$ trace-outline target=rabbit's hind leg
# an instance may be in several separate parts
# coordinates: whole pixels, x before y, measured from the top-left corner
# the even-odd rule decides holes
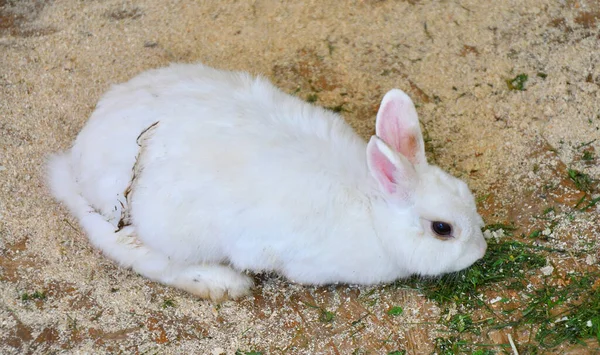
[[[254,282],[250,277],[227,266],[218,264],[199,264],[197,265],[188,265],[175,269],[171,276],[165,283],[184,290],[202,298],[210,299],[214,301],[221,301],[227,299],[235,299],[249,294]]]
[[[220,301],[227,299],[235,299],[249,294],[253,284],[251,278],[227,266],[218,264],[180,264],[173,261],[167,256],[157,252],[147,247],[136,238],[133,226],[128,226],[117,232],[116,245],[110,248],[104,247],[103,250],[108,250],[113,258],[119,261],[121,265],[131,268],[138,273],[152,280],[184,290],[202,298]]]

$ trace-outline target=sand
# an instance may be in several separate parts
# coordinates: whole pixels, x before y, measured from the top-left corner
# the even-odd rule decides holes
[[[580,196],[566,177],[566,168],[573,168],[600,179],[599,163],[581,159],[584,150],[600,151],[600,6],[596,0],[402,1],[383,0],[345,1],[157,1],[0,0],[0,353],[163,353],[234,354],[237,349],[272,354],[379,354],[405,348],[409,354],[431,353],[434,339],[444,328],[436,324],[443,311],[413,290],[401,287],[357,287],[344,285],[318,288],[297,286],[274,276],[260,276],[257,290],[248,299],[216,305],[150,281],[117,266],[91,247],[74,219],[49,194],[45,186],[43,164],[48,154],[68,148],[105,90],[146,70],[177,62],[201,62],[222,69],[244,70],[267,77],[283,90],[328,107],[341,109],[341,114],[366,140],[374,131],[375,114],[383,93],[397,86],[413,97],[428,137],[428,159],[466,181],[478,197],[486,223],[516,221],[524,232],[533,228],[532,210],[543,208],[539,193],[546,184],[560,186],[549,195],[556,204],[568,205]],[[553,231],[556,245],[573,247],[598,241],[598,209],[569,220],[564,218]],[[507,81],[526,73],[523,90],[510,90]],[[45,291],[45,299],[23,301],[22,295]],[[385,312],[393,306],[403,306],[404,314],[393,318]],[[332,322],[320,320],[323,309],[336,314]],[[481,342],[496,342],[493,335],[483,334]],[[592,255],[598,255],[598,247],[592,244]],[[518,344],[528,341],[515,335]]]

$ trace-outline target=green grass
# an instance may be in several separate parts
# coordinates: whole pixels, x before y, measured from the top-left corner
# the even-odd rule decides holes
[[[555,212],[555,208],[554,206],[550,206],[550,207],[545,208],[543,212],[543,215],[546,215],[550,213]]]
[[[491,195],[492,194],[486,194],[481,196],[480,196],[476,198],[476,202],[479,203],[480,203],[487,200]]]
[[[575,149],[579,150],[579,149],[587,147],[596,141],[596,139],[593,140],[579,144]]]
[[[426,126],[423,126],[423,140],[424,138],[425,151],[431,163],[436,163],[437,158],[436,153],[436,147],[434,144],[432,139]]]
[[[326,323],[332,322],[335,318],[335,314],[332,312],[328,311],[324,309],[321,309],[321,312],[319,317],[319,321]]]
[[[387,314],[391,316],[395,316],[399,315],[403,313],[403,308],[398,306],[395,306],[391,308],[387,311]]]
[[[593,181],[589,175],[574,169],[568,169],[567,171],[569,179],[574,183],[577,189],[583,192],[591,192],[593,185]]]
[[[497,353],[495,351],[488,349],[474,349],[477,347],[488,347],[491,345],[485,344],[474,344],[467,341],[458,337],[453,337],[445,338],[439,337],[435,339],[435,353],[441,355],[469,354],[474,355],[494,355]]]
[[[480,288],[488,285],[495,284],[501,281],[515,279],[523,279],[522,269],[538,269],[546,265],[546,258],[535,251],[536,247],[513,240],[498,242],[491,238],[488,242],[488,250],[485,257],[466,270],[458,273],[446,275],[438,279],[413,279],[414,284],[426,297],[439,303],[454,302],[460,305],[474,306],[483,302],[478,298]]]
[[[437,354],[495,354],[497,350],[507,349],[510,344],[480,344],[469,341],[475,336],[481,335],[487,330],[508,328],[515,329],[523,328],[531,332],[532,353],[545,349],[551,349],[565,343],[582,344],[589,339],[597,339],[600,343],[600,281],[600,271],[588,272],[570,272],[562,287],[552,282],[558,276],[542,276],[542,282],[532,286],[528,276],[535,274],[540,275],[539,269],[547,264],[546,255],[566,252],[559,249],[528,244],[515,240],[503,239],[497,242],[493,238],[488,241],[488,251],[485,257],[466,270],[434,279],[413,278],[411,285],[419,290],[428,298],[438,303],[445,311],[439,322],[448,333],[447,337],[436,338],[435,347]],[[501,298],[498,302],[513,304],[510,308],[493,310],[485,296],[486,291],[501,293],[505,290],[517,290],[520,296],[515,299]],[[492,224],[485,227],[492,232],[503,228],[507,235],[517,229],[511,224]],[[541,230],[535,230],[527,237],[535,238],[541,234]],[[572,251],[570,255],[583,255],[584,252]],[[546,208],[545,214],[551,212]]]
[[[316,102],[318,99],[318,95],[314,93],[310,93],[312,94],[307,95],[306,100],[307,102],[312,103]]]
[[[530,239],[534,239],[539,238],[542,234],[542,230],[538,229],[534,230],[528,235],[529,240]]]
[[[525,83],[526,83],[528,79],[528,75],[526,74],[520,74],[515,77],[515,78],[511,79],[507,79],[506,81],[508,89],[512,91],[524,91],[525,89]]]
[[[463,333],[469,331],[479,335],[480,331],[478,327],[474,324],[472,319],[470,315],[462,314],[456,314],[451,317],[447,324],[448,329],[459,333]]]
[[[162,304],[162,307],[163,309],[175,307],[176,305],[174,301],[170,299],[165,299]]]
[[[350,112],[343,107],[345,103],[341,103],[341,104],[333,106],[325,107],[327,109],[336,113],[345,112]]]
[[[263,353],[258,351],[243,351],[238,349],[237,351],[236,349],[235,355],[263,355]]]
[[[20,298],[22,301],[37,300],[45,300],[46,298],[46,292],[44,291],[36,291],[30,294],[26,292],[22,294]]]
[[[335,318],[335,313],[329,311],[324,308],[318,306],[307,302],[303,302],[305,305],[311,308],[317,309],[319,312],[319,321],[322,322],[326,323],[333,322]]]
[[[580,158],[584,161],[589,162],[594,160],[595,159],[595,155],[593,151],[586,150],[585,152],[584,150],[582,157]]]
[[[546,285],[532,292],[532,300],[523,313],[523,317],[518,321],[522,324],[530,324],[540,326],[534,338],[543,348],[553,348],[563,343],[582,344],[584,340],[594,338],[600,343],[600,287],[594,285],[600,274],[578,274],[570,276],[568,285],[562,288],[552,285]],[[559,313],[553,311],[560,308]]]
[[[600,197],[595,197],[597,198],[592,198],[587,204],[580,209],[582,212],[587,210],[591,208],[596,206],[600,201]],[[585,199],[585,196],[584,197]]]

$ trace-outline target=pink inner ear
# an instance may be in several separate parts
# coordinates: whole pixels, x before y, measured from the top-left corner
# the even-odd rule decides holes
[[[377,134],[392,148],[397,151],[401,148],[400,143],[400,137],[402,129],[398,115],[401,109],[401,104],[394,101],[388,101],[382,109],[377,124]]]
[[[384,187],[385,191],[391,194],[396,191],[396,183],[395,174],[397,170],[396,166],[375,146],[370,152],[371,156],[371,164],[375,174],[374,174],[380,184]]]
[[[388,101],[381,110],[380,114],[377,121],[377,135],[396,151],[404,155],[413,164],[417,163],[416,158],[419,147],[418,139],[410,126],[403,124],[403,120],[399,116],[402,112],[404,103],[400,101]]]

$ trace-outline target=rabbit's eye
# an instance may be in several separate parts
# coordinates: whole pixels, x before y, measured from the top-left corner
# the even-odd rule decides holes
[[[438,221],[435,221],[431,222],[431,227],[434,233],[438,236],[443,239],[448,239],[452,237],[452,231],[453,233],[452,227],[451,225],[445,222]]]

